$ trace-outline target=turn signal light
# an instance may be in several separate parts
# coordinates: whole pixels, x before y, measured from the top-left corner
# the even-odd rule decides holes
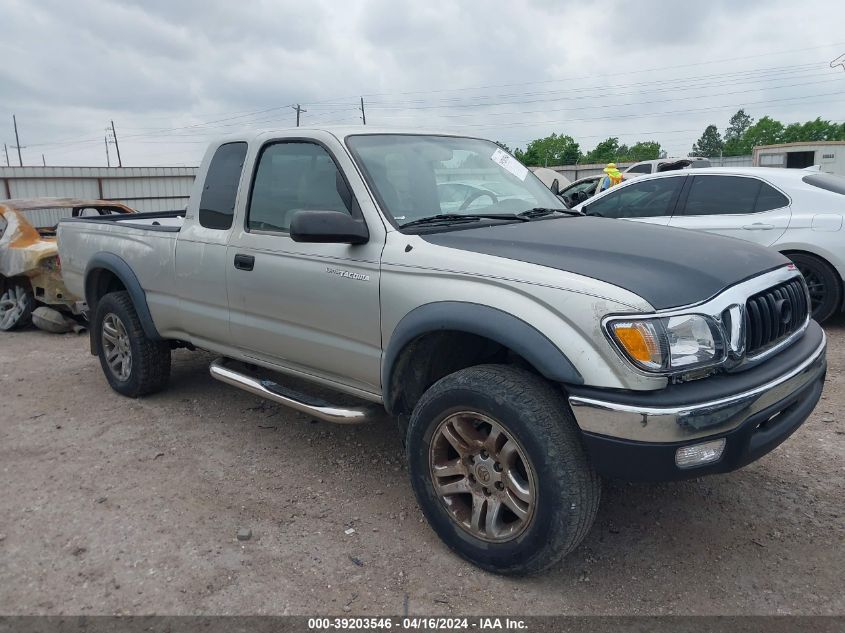
[[[675,458],[676,464],[679,468],[690,468],[704,465],[718,461],[722,455],[727,442],[725,438],[719,439],[687,446],[677,449]]]

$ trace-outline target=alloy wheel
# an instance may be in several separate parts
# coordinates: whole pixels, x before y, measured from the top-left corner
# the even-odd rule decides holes
[[[534,470],[522,447],[515,438],[500,422],[486,415],[470,411],[462,411],[448,416],[439,424],[432,437],[429,460],[434,490],[455,522],[474,537],[491,542],[505,542],[516,538],[529,526],[534,514],[537,494]]]
[[[121,381],[127,381],[131,375],[132,363],[132,356],[129,336],[121,319],[113,313],[108,313],[104,318],[102,324],[102,343],[106,361],[112,374]]]
[[[798,266],[799,270],[803,275],[808,288],[811,302],[811,309],[814,313],[818,307],[825,302],[827,291],[826,285],[824,279],[812,268],[804,266]]]

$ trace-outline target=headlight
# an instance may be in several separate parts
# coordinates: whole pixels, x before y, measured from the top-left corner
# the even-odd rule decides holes
[[[712,319],[703,315],[691,314],[667,317],[640,319],[613,319],[607,323],[608,332],[624,356],[640,369],[654,373],[675,373],[721,363],[724,359],[726,346],[720,329]]]

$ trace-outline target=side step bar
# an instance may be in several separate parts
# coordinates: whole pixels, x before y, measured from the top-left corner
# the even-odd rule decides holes
[[[210,366],[210,373],[212,377],[223,382],[324,421],[348,425],[365,423],[384,418],[387,414],[381,406],[372,404],[350,407],[336,406],[321,400],[286,388],[270,380],[255,377],[234,368],[239,362],[224,358],[220,358],[213,361]]]

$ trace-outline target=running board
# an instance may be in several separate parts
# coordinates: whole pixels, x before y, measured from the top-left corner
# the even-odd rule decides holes
[[[270,380],[255,377],[233,368],[238,365],[237,361],[220,357],[210,364],[210,375],[220,381],[327,422],[349,425],[369,422],[384,418],[387,414],[381,406],[374,404],[350,407],[336,406],[317,398],[288,389]]]

